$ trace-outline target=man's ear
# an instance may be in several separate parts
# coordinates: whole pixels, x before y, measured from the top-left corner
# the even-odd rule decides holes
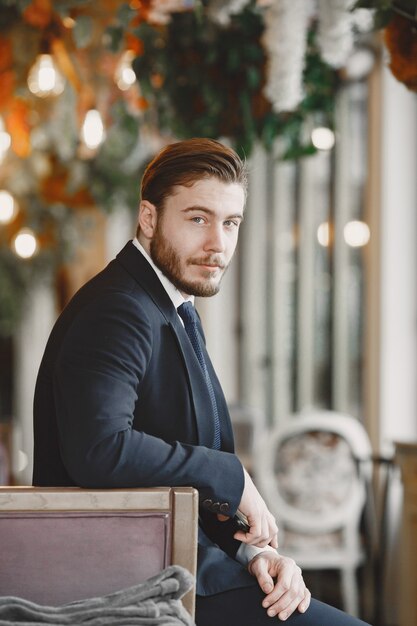
[[[140,228],[141,233],[148,239],[152,239],[156,228],[157,220],[157,212],[156,208],[153,204],[146,200],[141,200],[139,207],[138,224]]]

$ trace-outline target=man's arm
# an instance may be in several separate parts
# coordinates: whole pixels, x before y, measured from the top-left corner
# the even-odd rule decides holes
[[[200,502],[228,503],[228,515],[233,516],[238,507],[250,518],[253,529],[242,541],[264,545],[274,539],[276,529],[264,502],[234,454],[179,442],[169,442],[133,428],[133,415],[138,398],[137,390],[146,375],[153,348],[153,336],[151,324],[137,300],[127,294],[114,292],[98,297],[83,309],[74,320],[63,341],[53,374],[53,384],[62,458],[70,477],[80,486],[101,488],[192,485],[198,489]]]
[[[146,375],[153,348],[153,336],[150,322],[134,298],[122,293],[115,293],[99,298],[83,309],[74,320],[63,341],[54,369],[53,386],[62,458],[70,476],[79,486],[100,488],[193,485],[199,490],[200,500],[228,502],[231,515],[239,505],[244,487],[243,469],[235,455],[198,446],[166,441],[133,428],[133,417],[141,383]]]

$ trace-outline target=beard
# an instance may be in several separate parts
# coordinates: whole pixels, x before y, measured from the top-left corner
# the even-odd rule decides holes
[[[150,254],[154,263],[178,290],[188,295],[199,297],[209,297],[217,294],[220,288],[221,280],[227,268],[227,266],[219,259],[218,255],[213,255],[202,258],[188,259],[182,259],[176,250],[164,235],[160,226],[161,220],[158,220],[154,236],[150,243]],[[211,272],[207,272],[207,278],[198,280],[187,280],[184,276],[185,270],[187,266],[198,265],[217,264],[223,271],[221,277],[214,283]]]

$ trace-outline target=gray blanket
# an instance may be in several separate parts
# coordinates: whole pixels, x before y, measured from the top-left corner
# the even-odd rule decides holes
[[[193,577],[187,570],[179,566],[170,566],[157,575],[138,585],[107,595],[78,601],[56,607],[50,606],[42,606],[24,599],[10,596],[0,597],[0,626],[19,624],[23,626],[33,626],[49,624],[53,626],[72,625],[101,626],[140,626],[144,625],[173,626],[193,626],[194,622],[183,606],[180,599],[193,585]]]

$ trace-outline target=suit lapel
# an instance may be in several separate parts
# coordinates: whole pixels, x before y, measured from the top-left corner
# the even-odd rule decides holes
[[[214,423],[211,411],[211,403],[209,394],[202,370],[186,332],[182,325],[176,310],[172,302],[154,271],[140,251],[130,241],[117,256],[118,260],[133,277],[147,292],[166,320],[176,340],[184,365],[187,374],[191,398],[194,408],[199,444],[208,447],[212,447],[214,436]],[[219,412],[221,416],[222,436],[227,449],[233,447],[230,426],[230,421],[219,381],[215,375],[214,376],[216,398],[219,398]],[[215,374],[207,354],[208,365],[210,369],[210,375]]]

